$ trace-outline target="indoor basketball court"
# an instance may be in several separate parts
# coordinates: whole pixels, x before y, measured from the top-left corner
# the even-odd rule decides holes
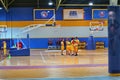
[[[0,18],[0,79],[23,80],[29,79],[36,80],[62,80],[60,79],[66,80],[70,79],[71,80],[97,80],[95,79],[102,80],[119,80],[120,70],[120,64],[119,59],[120,61],[119,48],[119,23],[120,23],[119,19],[119,14],[120,10],[119,6],[120,2],[119,0],[108,0],[100,1],[92,0],[88,1],[74,0],[0,0],[0,13],[1,17]]]

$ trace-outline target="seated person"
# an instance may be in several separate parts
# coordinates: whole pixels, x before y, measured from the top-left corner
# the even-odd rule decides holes
[[[16,46],[18,47],[16,48],[22,49],[23,47],[23,46],[22,42],[18,42]]]
[[[51,39],[49,39],[48,42],[48,46],[51,46],[53,44]]]

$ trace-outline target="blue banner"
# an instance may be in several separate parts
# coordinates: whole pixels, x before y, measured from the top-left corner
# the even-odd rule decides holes
[[[100,9],[94,9],[92,15],[93,13],[92,17],[93,15],[92,19],[108,19],[108,10],[102,9],[104,10]]]
[[[55,12],[54,9],[34,9],[34,20],[47,20],[53,17]]]

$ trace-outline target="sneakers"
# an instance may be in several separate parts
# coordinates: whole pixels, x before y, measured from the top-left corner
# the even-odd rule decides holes
[[[78,56],[78,54],[73,55],[76,56]]]
[[[61,55],[63,55],[62,53]]]

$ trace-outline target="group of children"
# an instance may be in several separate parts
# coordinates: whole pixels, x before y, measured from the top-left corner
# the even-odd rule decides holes
[[[65,43],[64,40],[63,38],[61,41],[61,55],[64,55],[63,52],[65,49],[65,45],[66,43],[66,55],[68,55],[77,56],[78,54],[78,47],[80,43],[79,39],[76,37],[77,38],[72,38],[70,42],[69,39],[66,39]]]

